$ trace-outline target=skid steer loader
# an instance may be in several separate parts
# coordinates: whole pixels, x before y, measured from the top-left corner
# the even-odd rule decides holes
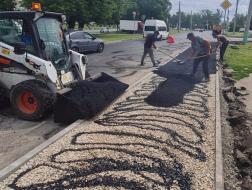
[[[6,96],[9,100],[14,111],[21,119],[34,121],[40,119],[48,112],[53,110],[54,118],[55,122],[68,123],[72,122],[78,119],[88,119],[93,117],[108,105],[128,88],[128,85],[123,83],[104,73],[92,79],[86,79],[86,67],[88,59],[85,55],[69,50],[62,28],[64,21],[64,15],[57,13],[38,11],[26,11],[22,12],[16,11],[0,12],[0,103]]]

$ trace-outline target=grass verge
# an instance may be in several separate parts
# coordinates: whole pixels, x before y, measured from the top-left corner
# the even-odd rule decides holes
[[[143,39],[143,35],[141,34],[128,34],[114,33],[111,33],[107,34],[97,34],[96,37],[99,38],[103,39],[106,42],[120,41],[125,40],[134,40]]]
[[[236,38],[243,38],[244,34],[243,32],[236,32],[234,35],[233,32],[228,32],[225,34],[227,37]]]
[[[143,39],[143,34],[135,34],[119,33],[107,33],[103,34],[98,34],[94,35],[98,38],[99,38],[103,39],[106,42],[120,41],[127,40],[136,40]],[[169,34],[174,35],[178,34],[182,34],[187,32],[189,31],[183,31],[179,32],[176,30],[173,29],[169,31]]]
[[[228,63],[229,67],[234,70],[234,74],[233,78],[237,80],[239,80],[243,78],[248,77],[251,72],[252,74],[252,43],[250,43],[246,45],[238,45],[239,49],[228,48],[225,57],[225,62]]]

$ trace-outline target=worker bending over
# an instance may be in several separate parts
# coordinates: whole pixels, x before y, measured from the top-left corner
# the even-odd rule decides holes
[[[192,33],[188,33],[187,36],[187,40],[188,38],[191,42],[192,52],[190,56],[189,56],[187,60],[191,62],[194,58],[193,66],[193,70],[191,74],[190,72],[190,76],[194,76],[197,71],[198,67],[199,64],[202,63],[204,75],[204,81],[209,81],[209,67],[208,69],[209,60],[211,52],[211,46],[210,42],[198,36],[196,36]]]
[[[217,35],[216,37],[218,42],[218,48],[220,48],[220,60],[218,61],[223,62],[224,60],[224,56],[227,48],[229,44],[229,42],[225,36],[221,35]]]

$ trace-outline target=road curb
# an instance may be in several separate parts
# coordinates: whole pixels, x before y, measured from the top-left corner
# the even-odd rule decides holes
[[[16,171],[23,165],[42,151],[50,145],[68,133],[79,125],[88,124],[100,116],[122,96],[123,96],[123,94],[120,96],[107,107],[100,113],[94,118],[90,121],[78,120],[67,127],[49,139],[33,149],[20,158],[9,165],[0,171],[0,182],[1,182],[7,177]],[[152,75],[153,75],[153,72],[150,72],[136,82],[130,85],[130,87],[124,92],[128,92],[133,88],[141,84],[142,83]],[[187,47],[178,52],[174,55],[172,56],[176,57],[180,54],[184,52],[189,48]],[[161,63],[160,65],[162,65],[166,64],[172,60],[173,59],[169,58]],[[151,71],[155,70],[156,69],[152,69]]]
[[[218,190],[224,190],[224,184],[223,165],[223,160],[222,143],[222,137],[221,118],[221,113],[220,94],[220,86],[219,79],[220,81],[219,74],[220,70],[217,70],[216,75],[216,159],[215,178],[215,189]]]
[[[1,170],[0,171],[0,182],[2,181],[8,176],[12,173],[14,172],[24,164],[35,156],[46,148],[53,143],[69,132],[76,127],[86,122],[87,123],[91,122],[89,121],[78,120],[61,131],[49,139],[33,149],[17,160],[12,163],[8,166]]]
[[[122,40],[112,41],[104,42],[105,45],[112,44],[114,44],[124,42],[138,41],[143,41],[143,39],[133,39],[131,40]]]

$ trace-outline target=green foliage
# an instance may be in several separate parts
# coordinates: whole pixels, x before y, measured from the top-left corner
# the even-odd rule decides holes
[[[192,23],[194,28],[202,27],[207,28],[207,24],[209,29],[213,27],[212,26],[216,24],[220,24],[222,15],[220,10],[218,8],[215,12],[205,9],[207,10],[203,10],[199,13],[193,13],[192,17],[193,23]],[[190,28],[191,20],[191,14],[187,14],[183,12],[181,12],[181,28]],[[170,25],[173,27],[177,27],[179,14],[177,11],[177,14],[171,16],[170,19]]]
[[[137,12],[137,15],[135,19],[140,20],[150,19],[152,18],[164,20],[167,20],[169,13],[169,12],[171,8],[171,4],[169,0],[132,0],[126,15],[124,17],[125,19],[129,19],[133,20],[133,17],[132,12],[135,11]]]
[[[247,16],[246,18],[246,16],[242,14],[238,14],[236,18],[236,27],[235,31],[238,32],[239,32],[240,27],[241,28],[245,28],[245,24]],[[228,31],[232,32],[233,31],[234,19],[230,22],[229,28],[230,30]]]
[[[15,0],[1,0],[0,7],[0,11],[9,11],[14,10],[16,3],[15,5]]]
[[[88,21],[88,14],[87,14],[83,11],[87,10],[87,2],[84,0],[70,0],[72,1],[64,0],[55,0],[51,1],[45,0],[40,0],[40,1],[42,5],[42,9],[46,11],[58,12],[63,13],[67,15],[67,21],[69,25],[70,28],[74,28],[76,20],[79,24],[79,27],[83,29],[84,23]],[[30,8],[32,3],[35,0],[22,0],[23,7]]]
[[[65,0],[56,0],[52,1],[46,0],[39,0],[42,4],[43,10],[50,11],[65,13],[68,19],[68,23],[70,28],[74,28],[76,20],[79,24],[79,28],[83,28],[85,23],[94,22],[98,24],[106,25],[111,24],[119,24],[120,19],[133,19],[132,11],[138,12],[135,19],[140,20],[138,19],[144,20],[148,18],[153,18],[165,20],[167,19],[171,4],[169,0],[71,0],[73,1]],[[22,0],[24,6],[28,8],[30,7],[33,0]]]
[[[118,41],[129,40],[134,40],[141,39],[143,38],[142,34],[127,34],[117,33],[114,33],[110,34],[99,34],[95,36],[102,39],[106,42]]]

